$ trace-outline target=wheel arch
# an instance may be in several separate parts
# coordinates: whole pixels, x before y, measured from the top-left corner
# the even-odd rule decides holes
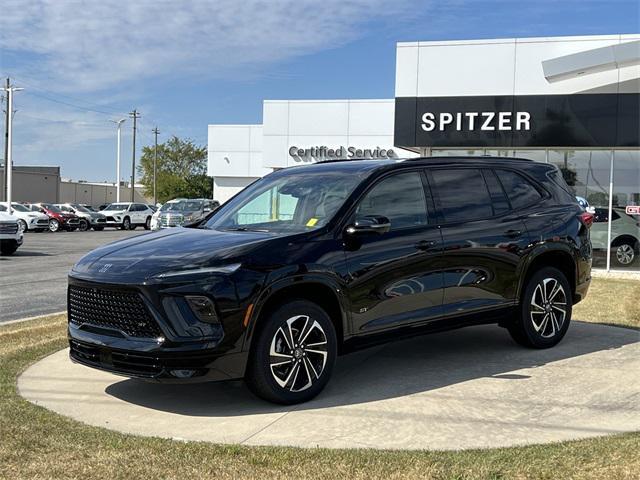
[[[330,318],[335,328],[338,341],[338,352],[341,352],[345,335],[348,331],[348,324],[346,300],[342,294],[342,288],[333,280],[321,275],[313,276],[282,279],[267,287],[255,302],[248,323],[243,347],[243,351],[250,351],[253,339],[259,332],[262,325],[260,320],[275,310],[282,303],[296,299],[309,301],[317,305],[325,311]]]
[[[630,234],[622,234],[613,239],[611,245],[612,247],[616,247],[619,246],[627,241],[633,246],[637,248],[638,244],[640,244],[640,240],[632,235]]]
[[[571,289],[572,299],[575,301],[577,273],[577,265],[574,257],[568,249],[547,249],[541,250],[529,258],[524,270],[518,291],[518,301],[519,301],[530,278],[540,269],[546,267],[551,267],[560,270],[566,277]]]

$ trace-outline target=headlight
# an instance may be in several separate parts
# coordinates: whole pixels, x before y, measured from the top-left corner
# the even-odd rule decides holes
[[[222,266],[213,267],[209,267],[194,269],[187,270],[171,271],[161,273],[154,276],[154,278],[159,279],[174,278],[186,276],[199,275],[215,273],[222,273],[227,274],[235,272],[242,265],[239,263],[235,263]]]

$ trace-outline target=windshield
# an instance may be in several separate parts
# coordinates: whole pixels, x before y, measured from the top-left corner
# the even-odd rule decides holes
[[[21,204],[16,203],[12,203],[12,208],[17,211],[24,212],[30,212],[30,210],[28,208]]]
[[[48,204],[42,204],[44,208],[45,208],[54,213],[63,213],[59,208],[54,205]]]
[[[296,233],[313,230],[327,224],[361,180],[357,175],[346,175],[340,172],[324,172],[297,173],[267,176],[253,183],[230,201],[223,205],[203,227],[221,230],[252,230],[279,233]]]
[[[73,205],[74,208],[78,211],[85,213],[91,213],[91,211],[85,207],[84,207],[80,205]]]
[[[104,210],[110,211],[113,210],[127,210],[129,206],[129,204],[123,203],[112,203],[107,206]]]
[[[165,203],[160,209],[161,212],[172,211],[176,211],[181,212],[185,211],[187,212],[196,211],[202,209],[203,205],[203,201],[180,201],[174,202]]]

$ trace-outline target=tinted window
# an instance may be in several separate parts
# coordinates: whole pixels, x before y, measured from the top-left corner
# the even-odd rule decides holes
[[[503,189],[500,183],[492,170],[484,169],[483,173],[485,181],[489,190],[492,202],[494,215],[499,215],[508,211],[509,209],[509,204]]]
[[[530,205],[539,201],[542,197],[536,188],[526,179],[521,175],[512,171],[502,170],[496,170],[496,173],[501,182],[514,210]]]
[[[356,219],[369,215],[381,215],[387,217],[390,221],[392,230],[409,227],[425,225],[427,221],[426,203],[422,181],[419,172],[409,172],[391,176],[381,181],[368,192],[359,205],[356,212]]]
[[[432,170],[432,175],[438,195],[442,212],[446,222],[466,221],[490,217],[493,213],[491,199],[481,171],[477,169],[438,170]]]

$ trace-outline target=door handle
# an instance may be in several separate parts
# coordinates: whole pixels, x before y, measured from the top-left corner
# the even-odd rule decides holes
[[[419,250],[421,250],[425,251],[430,249],[436,246],[438,242],[434,241],[430,241],[424,240],[416,243],[415,247]]]
[[[523,235],[521,230],[508,230],[504,232],[504,235],[509,238],[517,238]]]

